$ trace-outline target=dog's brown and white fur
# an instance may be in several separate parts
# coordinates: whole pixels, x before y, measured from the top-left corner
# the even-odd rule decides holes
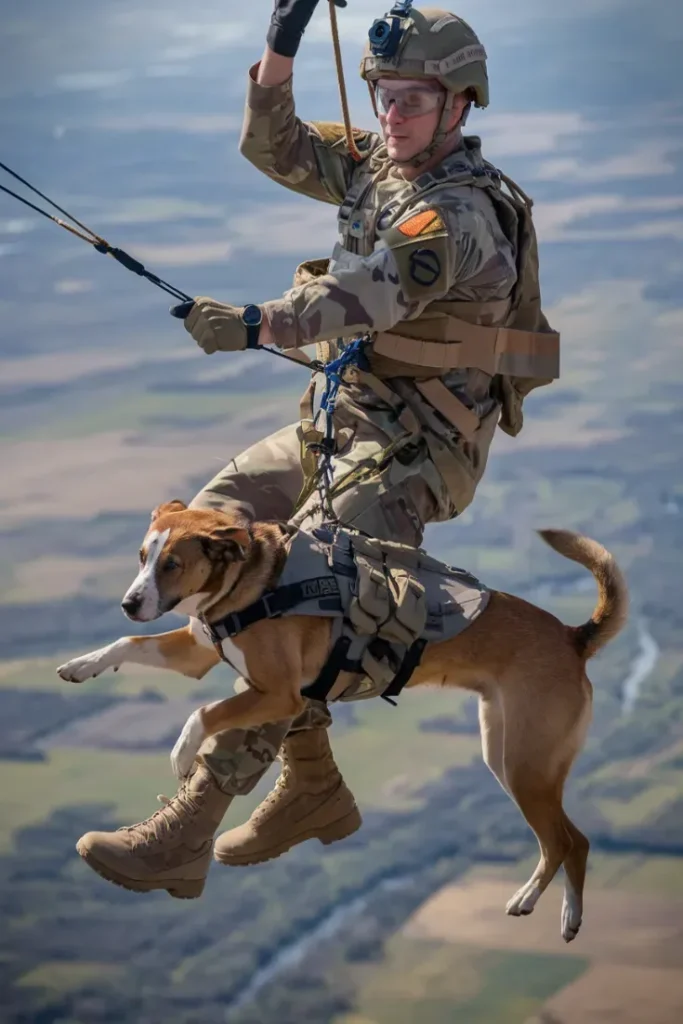
[[[596,578],[600,597],[591,619],[580,627],[567,627],[551,614],[515,596],[493,591],[486,610],[468,629],[453,639],[429,645],[409,685],[433,684],[466,688],[479,694],[484,761],[517,805],[538,839],[542,857],[531,878],[508,902],[507,914],[528,915],[562,864],[566,875],[561,928],[566,942],[576,937],[581,922],[583,890],[589,842],[563,811],[563,782],[584,740],[591,716],[592,688],[585,672],[585,662],[620,631],[627,617],[628,597],[625,580],[610,554],[595,541],[567,531],[549,530],[540,534],[556,551],[588,568]],[[219,657],[196,617],[201,612],[211,623],[247,606],[275,583],[286,559],[288,532],[276,523],[257,523],[249,529],[225,512],[189,509],[176,500],[156,508],[140,553],[140,571],[121,603],[126,614],[135,621],[151,621],[171,610],[191,616],[188,626],[161,635],[125,638],[62,665],[57,671],[63,679],[79,683],[128,662],[167,668],[199,680],[219,661]],[[185,778],[205,738],[229,728],[248,728],[296,716],[305,707],[300,689],[317,676],[329,653],[331,620],[294,615],[259,622],[223,645],[225,653],[249,681],[247,689],[199,709],[190,716],[170,756],[176,776]]]

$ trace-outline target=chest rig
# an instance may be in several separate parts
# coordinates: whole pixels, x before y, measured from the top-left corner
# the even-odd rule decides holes
[[[392,174],[393,169],[387,157],[382,160],[374,158],[366,175],[360,176],[351,186],[338,212],[339,243],[344,249],[357,255],[366,256],[372,253],[379,233],[397,220],[411,203],[436,187],[472,186],[490,188],[500,181],[501,173],[482,159],[479,149],[479,140],[476,136],[463,139],[463,148],[450,155],[433,171],[425,172],[412,181],[407,181]]]
[[[244,609],[204,627],[223,660],[222,641],[235,636],[258,621],[289,615],[305,615],[333,619],[332,647],[327,661],[317,678],[302,690],[303,696],[324,701],[349,701],[381,696],[389,700],[399,694],[418,665],[428,642],[453,638],[469,626],[485,610],[490,591],[466,570],[453,568],[408,545],[376,540],[349,529],[323,526],[310,531],[297,530],[289,544],[289,555],[277,586]]]
[[[397,234],[395,226],[417,201],[427,205],[459,189],[484,188],[494,216],[516,255],[517,278],[508,298],[481,301],[441,299],[430,302],[417,317],[398,322],[390,330],[373,333],[365,347],[369,370],[355,377],[404,419],[405,440],[421,435],[457,512],[462,512],[471,502],[497,426],[513,436],[523,427],[522,399],[534,388],[549,384],[559,376],[559,335],[551,329],[541,310],[536,236],[531,217],[532,202],[514,182],[482,158],[479,138],[471,136],[436,168],[420,175],[412,183],[397,177],[383,146],[371,156],[367,169],[359,172],[337,214],[340,237],[330,260],[308,264],[313,276],[330,272],[350,253],[363,257],[373,252],[377,239]],[[297,507],[301,507],[314,485],[316,466],[315,451],[321,440],[314,424],[312,393],[306,393],[301,404],[303,442],[302,463],[306,483]],[[317,342],[317,360],[326,364],[340,356],[340,342]],[[340,493],[350,482],[337,480],[329,493]],[[380,460],[393,453],[390,446]]]

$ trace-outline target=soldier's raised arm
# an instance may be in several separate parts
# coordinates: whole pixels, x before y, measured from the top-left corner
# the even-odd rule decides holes
[[[268,32],[266,49],[261,62],[250,69],[243,127],[240,142],[240,153],[273,180],[297,192],[337,205],[341,204],[348,190],[355,163],[349,153],[342,124],[323,122],[304,122],[296,116],[293,95],[293,64],[300,42],[319,0],[276,0]],[[374,133],[354,130],[355,143],[365,157],[380,140]],[[346,7],[346,0],[333,0],[338,7]]]

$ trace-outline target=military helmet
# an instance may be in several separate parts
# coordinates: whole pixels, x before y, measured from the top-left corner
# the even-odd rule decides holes
[[[373,22],[361,63],[361,77],[369,83],[381,77],[429,78],[436,79],[451,93],[460,93],[472,88],[476,107],[486,107],[489,102],[489,92],[485,50],[476,34],[464,20],[446,10],[434,8],[411,9],[411,0],[398,0],[384,18]]]

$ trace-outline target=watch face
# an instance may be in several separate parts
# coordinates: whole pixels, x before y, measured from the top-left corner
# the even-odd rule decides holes
[[[247,325],[251,326],[255,326],[261,323],[262,319],[262,311],[257,305],[249,304],[244,307],[242,315],[243,322]]]

